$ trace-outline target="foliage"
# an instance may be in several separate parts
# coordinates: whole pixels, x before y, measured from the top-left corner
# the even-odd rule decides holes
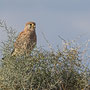
[[[88,70],[86,66],[82,64],[82,53],[78,47],[79,46],[74,46],[73,47],[72,42],[65,42],[62,49],[58,48],[58,50],[56,51],[47,51],[41,48],[35,48],[29,56],[25,56],[25,55],[17,57],[12,56],[5,51],[7,49],[10,53],[13,48],[13,44],[14,40],[9,44],[8,44],[9,47],[6,47],[8,42],[9,43],[9,42],[9,38],[7,43],[5,41],[4,45],[5,44],[1,50],[6,52],[6,57],[0,61],[2,62],[0,69],[0,88],[3,90],[80,90],[84,88],[87,84],[88,83],[87,78],[87,70]],[[12,35],[12,34],[13,33],[9,34]],[[9,37],[12,38],[12,36]],[[11,44],[12,44],[12,48],[11,45]]]
[[[8,39],[6,41],[2,41],[2,45],[0,45],[1,46],[0,51],[4,57],[10,54],[11,54],[11,52],[13,49],[13,44],[16,39],[17,35],[16,37],[16,33],[15,29],[11,28],[13,27],[8,27],[5,21],[0,20],[0,29],[1,29],[6,32],[7,36]]]

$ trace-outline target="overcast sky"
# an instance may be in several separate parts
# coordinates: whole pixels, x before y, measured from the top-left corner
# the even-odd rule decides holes
[[[50,43],[52,44],[53,48],[54,48],[61,43],[61,41],[58,37],[58,35],[62,36],[65,40],[71,40],[76,38],[80,35],[82,35],[81,40],[84,41],[88,39],[90,39],[90,0],[0,0],[0,19],[4,20],[7,22],[8,26],[11,26],[16,29],[18,33],[22,31],[24,28],[26,22],[31,21],[35,21],[37,26],[36,27],[36,31],[38,39],[38,46],[47,46],[46,41],[45,41],[41,32],[43,32]],[[3,40],[5,40],[4,34],[0,29],[0,42]]]

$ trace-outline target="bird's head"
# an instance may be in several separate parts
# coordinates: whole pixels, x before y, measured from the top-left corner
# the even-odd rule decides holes
[[[25,26],[25,28],[26,28],[31,31],[34,31],[36,27],[36,26],[35,22],[27,22]]]

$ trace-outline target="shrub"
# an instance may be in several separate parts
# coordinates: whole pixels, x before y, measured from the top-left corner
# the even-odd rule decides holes
[[[86,66],[82,63],[82,53],[79,48],[78,46],[73,46],[72,44],[74,43],[66,42],[65,41],[64,46],[61,50],[59,47],[57,51],[49,51],[45,50],[42,48],[35,48],[29,56],[25,56],[25,55],[17,57],[11,56],[11,52],[13,48],[13,43],[15,39],[16,35],[14,38],[11,43],[11,38],[12,40],[13,28],[10,33],[11,33],[9,37],[8,41],[3,43],[4,44],[2,50],[4,57],[5,55],[4,59],[1,60],[0,75],[0,88],[3,90],[80,90],[84,88],[87,84],[88,83],[87,76],[87,70],[88,70]],[[8,48],[7,46],[8,44]],[[9,51],[10,53],[8,53]],[[14,34],[15,36],[15,33]],[[12,44],[9,44],[10,43]]]

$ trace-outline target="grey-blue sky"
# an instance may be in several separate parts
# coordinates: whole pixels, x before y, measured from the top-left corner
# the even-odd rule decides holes
[[[90,0],[0,0],[0,19],[5,20],[7,21],[8,25],[13,26],[19,32],[23,30],[24,26],[27,21],[35,21],[37,25],[37,30],[36,28],[38,39],[38,45],[45,46],[46,46],[46,43],[44,39],[43,38],[42,34],[39,32],[44,32],[47,38],[53,46],[54,48],[59,44],[61,43],[60,38],[59,40],[58,35],[61,35],[64,39],[68,40],[69,38],[70,40],[76,38],[76,37],[85,33],[87,35],[83,37],[81,37],[83,41],[90,38]],[[3,40],[3,35],[1,31],[0,32],[0,41]]]

